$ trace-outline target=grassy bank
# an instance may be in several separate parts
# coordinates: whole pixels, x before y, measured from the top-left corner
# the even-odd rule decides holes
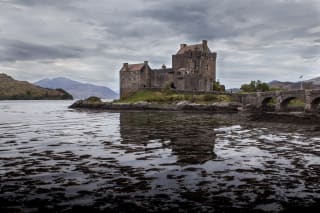
[[[207,104],[219,102],[231,102],[232,100],[230,96],[229,95],[215,94],[184,94],[178,93],[172,90],[156,91],[144,90],[140,90],[125,98],[119,99],[121,100],[116,101],[116,103],[130,103],[145,102],[156,103],[171,104],[176,103],[182,101],[186,101],[194,103],[205,104]]]

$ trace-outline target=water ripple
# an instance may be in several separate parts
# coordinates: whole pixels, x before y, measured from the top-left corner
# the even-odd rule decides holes
[[[51,209],[66,211],[82,206],[88,206],[101,210],[125,211],[129,209],[133,211],[141,211],[190,210],[200,212],[227,210],[239,208],[246,211],[270,211],[275,212],[297,208],[308,208],[318,204],[320,199],[320,189],[318,180],[320,176],[320,136],[313,132],[302,131],[300,126],[291,125],[278,127],[266,124],[249,124],[237,115],[216,115],[169,112],[132,112],[114,113],[102,112],[98,113],[73,111],[66,108],[69,102],[31,102],[23,102],[23,107],[15,102],[1,102],[0,109],[6,109],[0,113],[0,208],[7,212],[28,211]]]

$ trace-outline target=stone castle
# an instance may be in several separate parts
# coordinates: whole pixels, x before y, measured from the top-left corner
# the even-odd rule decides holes
[[[151,69],[147,61],[140,64],[132,64],[124,63],[120,71],[120,96],[123,97],[140,89],[155,88],[159,88],[159,89],[168,87],[179,90],[186,91],[212,91],[214,82],[216,81],[216,59],[217,55],[215,52],[211,52],[209,48],[206,40],[203,40],[201,44],[189,45],[185,44],[181,44],[177,54],[172,55],[172,68],[167,68],[164,64],[161,69]]]

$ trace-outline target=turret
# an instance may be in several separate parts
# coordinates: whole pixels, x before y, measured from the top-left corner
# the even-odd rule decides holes
[[[185,48],[183,47],[187,47],[187,44],[180,44],[180,49]]]
[[[202,43],[203,52],[207,52],[208,50],[207,40],[203,40]]]
[[[123,69],[124,71],[128,71],[129,68],[128,63],[123,63]]]

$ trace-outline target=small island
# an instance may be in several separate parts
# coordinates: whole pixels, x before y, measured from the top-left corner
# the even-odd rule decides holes
[[[171,89],[165,90],[150,90],[146,89],[144,90],[140,90],[118,100],[110,102],[103,102],[100,98],[96,97],[91,97],[87,99],[83,100],[79,100],[72,104],[69,108],[104,110],[157,110],[180,111],[196,111],[219,112],[237,112],[241,106],[241,104],[234,101],[233,100],[232,96],[224,93],[218,93],[214,94],[206,93],[208,94],[180,92]]]
[[[214,113],[249,112],[254,120],[260,120],[276,122],[285,122],[316,123],[320,120],[319,116],[320,90],[282,90],[278,88],[269,88],[268,84],[260,81],[253,81],[249,84],[243,84],[241,88],[241,92],[234,93],[230,92],[225,92],[225,88],[216,79],[216,63],[217,53],[211,51],[206,40],[201,43],[192,45],[182,44],[176,54],[172,55],[172,69],[163,64],[161,69],[154,69],[150,67],[148,61],[138,64],[134,64],[124,63],[120,71],[120,99],[112,102],[104,102],[96,97],[92,97],[85,100],[80,100],[71,105],[70,108],[101,110],[146,110],[189,111]]]
[[[152,69],[147,60],[139,64],[134,64],[124,63],[120,71],[120,100],[109,103],[104,103],[95,98],[79,101],[70,106],[72,108],[83,108],[113,110],[190,110],[218,112],[237,112],[240,104],[235,102],[232,96],[222,92],[214,92],[216,86],[220,88],[219,82],[216,81],[216,63],[217,53],[211,51],[206,40],[203,40],[202,43],[189,45],[185,44],[181,44],[179,49],[176,54],[172,55],[172,68],[168,68],[164,63],[160,69]]]

